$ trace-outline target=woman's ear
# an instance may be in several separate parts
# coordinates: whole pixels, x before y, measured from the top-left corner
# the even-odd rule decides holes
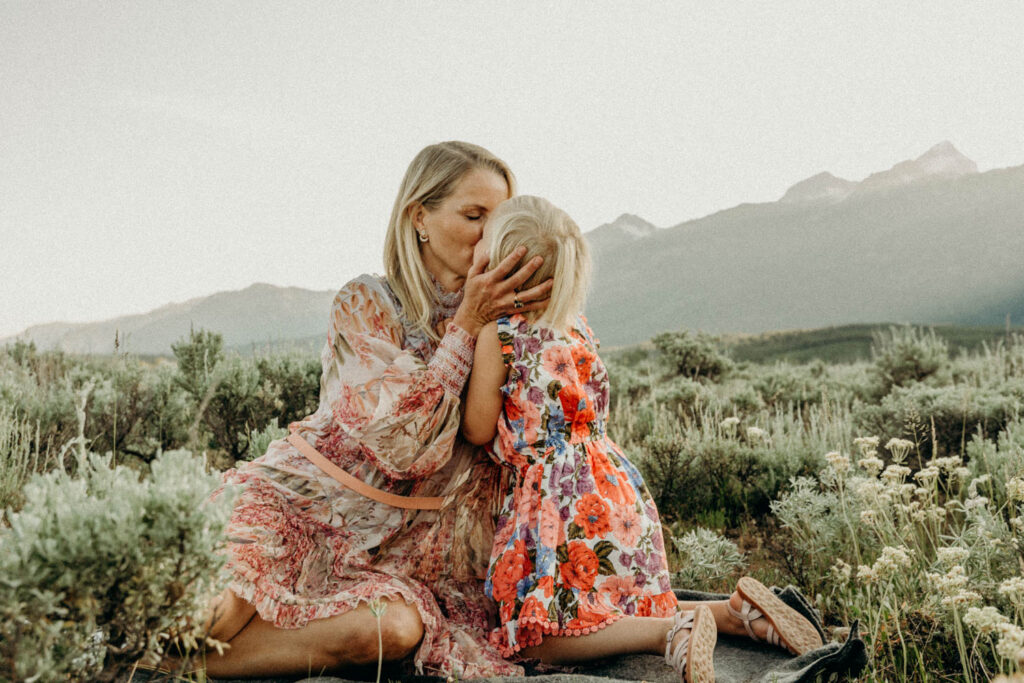
[[[422,232],[425,227],[424,219],[426,214],[426,208],[420,203],[414,203],[408,209],[408,213],[413,226],[418,232]]]

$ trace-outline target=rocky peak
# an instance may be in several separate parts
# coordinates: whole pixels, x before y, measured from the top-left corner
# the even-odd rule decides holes
[[[823,201],[840,201],[851,193],[858,183],[837,177],[827,172],[822,172],[797,183],[788,189],[780,201],[787,203],[797,203]]]

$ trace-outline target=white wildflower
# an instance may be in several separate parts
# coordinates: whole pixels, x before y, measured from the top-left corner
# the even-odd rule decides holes
[[[961,564],[969,558],[970,552],[968,549],[956,546],[950,547],[940,547],[936,549],[936,553],[938,561],[945,565],[949,566]]]
[[[999,586],[998,592],[1006,597],[1015,604],[1020,605],[1024,604],[1024,577],[1016,576],[1005,580]]]
[[[927,465],[936,467],[941,470],[951,472],[956,468],[962,464],[962,458],[959,456],[946,456],[948,457],[934,458],[928,461]]]
[[[839,452],[834,451],[826,454],[825,459],[836,473],[843,473],[849,470],[850,466],[850,462],[848,457],[839,453]]]
[[[832,574],[845,583],[851,579],[853,567],[841,559],[838,559],[831,569]]]
[[[964,623],[973,628],[982,634],[991,633],[997,631],[999,627],[1004,624],[1010,623],[1008,619],[996,608],[992,606],[986,606],[982,608],[974,607],[969,608],[963,619]]]
[[[857,463],[869,476],[874,477],[882,470],[884,463],[881,459],[873,456],[868,456],[858,460]]]
[[[879,444],[879,438],[875,435],[870,437],[859,437],[854,439],[854,444],[860,449],[863,454],[867,455],[874,452],[877,448]]]
[[[861,522],[865,524],[871,525],[876,522],[876,514],[875,510],[869,509],[861,512],[860,517]]]
[[[877,575],[881,577],[894,575],[903,569],[909,568],[911,564],[910,551],[904,546],[893,547],[887,546],[882,549],[880,557],[873,564],[872,569]]]
[[[885,447],[892,453],[893,460],[898,463],[902,462],[906,457],[909,452],[915,445],[913,442],[903,439],[897,438],[892,438],[887,443]]]
[[[940,602],[943,606],[949,607],[969,605],[982,601],[982,596],[975,591],[967,590],[962,590],[958,592],[942,598]]]
[[[861,565],[858,567],[857,578],[866,583],[873,583],[878,581],[879,577],[872,567]]]
[[[961,466],[953,470],[950,474],[951,477],[958,477],[962,479],[967,479],[971,473],[969,468]]]
[[[964,506],[966,510],[969,510],[985,506],[989,502],[987,497],[975,497],[969,498],[965,501]]]
[[[969,581],[964,567],[960,565],[954,565],[944,574],[931,573],[931,572],[926,573],[927,578],[934,583],[939,592],[946,596],[953,596],[962,591]]]
[[[926,485],[937,479],[940,473],[939,467],[929,466],[920,470],[913,475],[922,485]]]
[[[1007,496],[1010,501],[1024,501],[1024,479],[1017,477],[1013,477],[1006,482],[1006,492]]]
[[[1018,663],[1024,660],[1024,630],[1014,624],[1003,624],[997,627],[1001,637],[996,646],[996,653],[1001,657],[1012,661]]]
[[[732,416],[726,418],[720,422],[720,428],[727,431],[731,431],[737,427],[740,421],[738,417]]]
[[[768,432],[761,428],[755,426],[747,427],[746,434],[748,439],[753,440],[769,440]]]
[[[902,483],[904,478],[909,475],[911,471],[910,468],[902,465],[894,464],[886,468],[881,477],[893,485]]]

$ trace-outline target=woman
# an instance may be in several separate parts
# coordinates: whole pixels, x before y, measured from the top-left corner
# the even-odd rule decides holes
[[[499,498],[497,465],[459,437],[460,395],[469,373],[476,337],[483,324],[516,310],[529,311],[544,306],[550,281],[521,292],[514,291],[541,265],[538,257],[512,272],[526,250],[520,250],[486,273],[487,261],[473,262],[474,249],[489,213],[515,192],[515,178],[505,163],[483,148],[458,141],[428,146],[410,163],[394,206],[385,243],[386,278],[364,275],[345,285],[333,302],[323,362],[319,409],[312,415],[290,426],[290,439],[273,442],[265,455],[224,474],[224,483],[243,485],[228,527],[230,586],[220,597],[212,636],[231,645],[223,654],[207,654],[207,674],[217,677],[271,676],[335,670],[377,662],[379,636],[386,661],[413,656],[417,671],[465,677],[519,674],[487,641],[489,609],[481,587],[493,536],[493,506]],[[334,465],[371,488],[368,495],[411,507],[399,507],[356,492],[328,474]],[[439,509],[417,509],[425,499]],[[329,462],[314,465],[316,451]]]

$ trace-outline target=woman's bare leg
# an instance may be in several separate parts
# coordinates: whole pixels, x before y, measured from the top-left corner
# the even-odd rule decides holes
[[[378,656],[378,622],[365,603],[356,608],[338,616],[312,621],[301,629],[279,629],[256,615],[230,641],[222,656],[212,651],[204,655],[207,675],[219,678],[338,673],[346,667],[376,664]],[[388,607],[380,619],[383,660],[388,661],[401,660],[414,652],[423,635],[423,625],[417,609],[402,600],[386,601]]]
[[[230,589],[226,589],[214,599],[212,604],[213,610],[210,621],[206,623],[206,628],[211,638],[224,642],[228,642],[244,628],[256,613],[255,606],[241,598]]]
[[[540,645],[523,649],[522,654],[527,657],[539,659],[548,664],[567,664],[618,655],[639,653],[664,654],[667,634],[673,623],[673,618],[633,617],[626,616],[595,632],[581,636],[545,636]]]

